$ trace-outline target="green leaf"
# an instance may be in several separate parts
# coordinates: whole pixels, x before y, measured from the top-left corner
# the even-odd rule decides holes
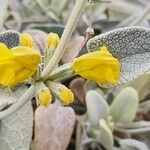
[[[91,124],[95,126],[96,125],[98,125],[99,120],[103,118],[106,118],[108,116],[109,112],[109,108],[107,103],[103,97],[97,92],[93,90],[89,91],[88,91],[86,95],[86,99],[87,111],[89,120]]]
[[[140,75],[150,70],[150,30],[145,28],[137,27],[128,27],[124,28],[116,29],[115,30],[96,36],[88,41],[87,46],[88,51],[90,52],[99,50],[101,46],[105,45],[106,46],[107,46],[112,55],[118,59],[120,63],[120,68],[121,72],[120,77],[118,84],[126,83],[127,82],[136,78]]]
[[[115,98],[111,105],[110,106],[110,115],[114,118],[112,119],[116,122],[130,122],[134,119],[138,106],[139,99],[138,98],[138,94],[136,90],[131,87],[127,87],[122,90],[121,91]]]

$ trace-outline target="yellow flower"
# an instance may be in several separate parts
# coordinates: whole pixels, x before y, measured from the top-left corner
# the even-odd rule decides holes
[[[87,79],[96,81],[98,83],[102,85],[103,84],[108,84],[112,85],[116,84],[119,78],[120,74],[120,67],[118,59],[117,59],[114,57],[112,55],[108,50],[106,46],[103,46],[99,51],[95,51],[81,56],[73,60],[71,67],[73,71],[74,71],[78,74]]]
[[[49,90],[47,89],[43,89],[39,92],[38,97],[38,101],[40,105],[47,106],[52,102],[52,96]]]
[[[19,41],[21,46],[25,46],[32,47],[34,42],[33,39],[30,34],[26,33],[23,33],[19,35]]]
[[[59,90],[59,98],[62,104],[67,105],[73,102],[74,98],[74,95],[71,91],[71,90],[64,86],[61,86]]]
[[[18,46],[13,48],[9,50],[3,43],[0,43],[0,80],[0,84],[4,86],[11,86],[17,83],[26,79],[27,79],[33,75],[37,68],[38,63],[40,59],[40,55],[39,52],[29,47],[22,46]]]
[[[46,41],[45,41],[48,47],[53,46],[57,47],[57,46],[59,42],[59,36],[57,34],[53,33],[49,33],[46,39]]]

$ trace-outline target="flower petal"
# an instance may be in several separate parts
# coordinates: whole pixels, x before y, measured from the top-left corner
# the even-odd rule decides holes
[[[11,52],[4,44],[0,44],[0,72],[1,70],[0,79],[0,84],[2,84],[4,86],[11,86],[15,84],[28,78],[33,75],[33,74],[36,70],[38,63],[40,59],[40,54],[35,50],[31,48],[27,47],[19,46],[11,49]]]
[[[75,72],[79,74],[83,77],[87,79],[94,80],[100,84],[106,84],[104,83],[112,84],[116,84],[119,78],[120,72],[119,65],[119,61],[111,55],[108,51],[106,47],[102,47],[99,51],[92,52],[81,56],[75,59],[74,60],[71,67]]]

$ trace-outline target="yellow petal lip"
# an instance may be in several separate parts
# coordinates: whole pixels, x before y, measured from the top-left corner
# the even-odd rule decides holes
[[[74,98],[74,95],[71,91],[71,90],[64,86],[61,86],[59,92],[59,98],[62,104],[67,105],[73,102]]]
[[[32,47],[34,43],[34,41],[31,35],[27,33],[23,33],[19,35],[19,41],[21,46],[25,46]]]
[[[114,85],[118,82],[120,75],[120,64],[117,58],[113,57],[111,53],[110,54],[106,46],[104,46],[98,51],[92,52],[81,56],[75,59],[74,60],[71,65],[71,69],[77,73],[78,74],[87,79],[96,81],[97,83],[102,84],[107,84]]]
[[[56,33],[50,32],[52,33],[49,33],[45,41],[45,42],[49,48],[51,46],[57,47],[57,45],[58,45],[60,40],[58,35]]]
[[[40,105],[44,106],[48,106],[52,101],[52,96],[49,90],[47,89],[43,89],[39,92],[38,97],[38,101]]]
[[[32,48],[24,46],[19,46],[15,47],[10,50],[5,46],[5,44],[0,43],[0,73],[1,71],[0,78],[0,84],[4,86],[12,86],[20,82],[25,80],[32,76],[36,70],[40,59],[40,55],[38,51],[37,51]]]

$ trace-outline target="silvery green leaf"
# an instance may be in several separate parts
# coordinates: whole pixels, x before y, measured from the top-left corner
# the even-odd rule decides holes
[[[0,110],[4,109],[6,107],[14,103],[15,103],[16,99],[14,96],[14,95],[10,89],[8,88],[6,88],[0,87]]]
[[[6,117],[1,120],[0,139],[0,149],[5,150],[17,150],[15,149],[22,150],[27,150],[29,149],[32,138],[33,119],[33,112],[31,102],[29,102],[26,104],[16,112]],[[14,90],[14,96],[11,92],[6,98],[8,97],[10,101],[12,99],[18,100],[15,98],[18,98],[26,91],[27,87],[25,86],[18,86],[17,90]],[[16,97],[14,97],[15,94]],[[5,92],[7,91],[2,91]],[[2,95],[1,93],[0,95]]]
[[[115,131],[116,130],[123,132],[134,133],[132,134],[137,133],[135,134],[140,133],[140,134],[150,132],[150,121],[140,121],[138,122],[133,122],[124,124],[126,123],[117,123],[115,127]]]
[[[103,118],[106,118],[108,116],[109,112],[109,107],[107,103],[103,97],[97,92],[93,90],[91,90],[87,92],[86,96],[85,100],[86,98],[86,103],[88,116],[89,120],[90,123],[95,126],[96,125],[98,125],[99,120]]]
[[[132,21],[133,23],[134,21],[138,16],[137,14],[135,15],[136,14],[132,15],[123,20],[122,22],[117,25],[114,29],[117,28],[127,27],[131,25]],[[139,23],[139,26],[145,27],[149,28],[150,26],[149,22],[147,22],[149,21],[145,19],[143,20]]]
[[[150,86],[149,82],[150,84],[150,73],[148,73],[150,72],[146,73],[141,76],[128,84],[128,86],[130,86],[137,90],[137,91],[139,94],[139,99],[142,100],[143,100],[148,93],[149,93]],[[147,106],[149,106],[148,104]]]
[[[99,122],[99,133],[98,137],[97,137],[101,144],[108,150],[112,150],[113,148],[113,144],[114,144],[112,131],[111,131],[106,122],[104,119],[101,119]]]
[[[33,112],[31,104],[31,102],[29,102],[26,104],[16,112],[8,116],[1,120],[1,124],[0,139],[0,149],[5,150],[29,150],[30,145],[32,137],[33,118]]]
[[[87,46],[88,51],[90,52],[95,51],[100,49],[100,47],[104,45],[108,47],[109,50],[115,58],[116,57],[120,62],[120,68],[121,72],[120,77],[118,84],[125,83],[136,78],[140,75],[150,70],[150,58],[149,60],[150,54],[150,30],[145,28],[137,27],[127,27],[125,28],[115,29],[115,30],[96,36],[88,41]]]
[[[150,127],[150,121],[139,121],[137,122],[133,122],[125,124],[123,123],[117,123],[116,126],[127,129],[134,129],[141,128]]]
[[[127,87],[121,90],[121,91],[115,98],[110,106],[110,115],[114,118],[112,119],[116,122],[132,122],[133,118],[134,119],[138,106],[139,99],[138,98],[138,94],[136,90],[131,87]]]
[[[17,84],[19,85],[14,86],[12,89],[13,92],[16,97],[19,98],[25,93],[26,90],[27,92],[28,86],[24,84],[19,84],[21,85]]]
[[[0,35],[0,42],[4,43],[4,45],[5,43],[7,47],[10,48],[17,46],[19,43],[19,32],[12,30],[6,30],[8,31],[1,32]]]
[[[142,142],[136,140],[130,139],[124,139],[119,142],[121,146],[121,150],[148,150],[150,149],[146,146],[147,145]]]
[[[143,11],[144,5],[139,2],[136,0],[131,0],[133,1],[127,0],[111,0],[111,2],[109,6],[108,5],[108,10],[109,16],[111,19],[112,20],[121,20],[132,14],[136,13],[139,14]]]

